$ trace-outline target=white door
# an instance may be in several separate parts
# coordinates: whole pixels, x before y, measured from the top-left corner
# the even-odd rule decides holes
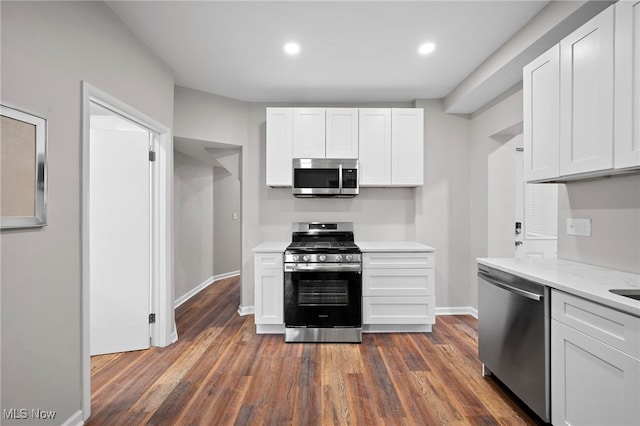
[[[613,167],[614,71],[614,15],[613,5],[560,41],[560,159],[559,166],[560,176],[609,169]]]
[[[521,225],[519,229],[515,225],[515,258],[557,258],[557,220],[558,184],[535,184],[527,183],[524,176],[524,162],[522,150],[517,150],[516,159],[516,222]]]
[[[149,308],[150,304],[150,187],[151,183],[149,153],[151,134],[148,130],[92,103],[90,138],[90,191],[89,195],[90,245],[90,355],[145,349],[150,345]]]
[[[388,185],[391,183],[391,108],[359,108],[359,182],[360,186],[365,186]]]
[[[293,137],[292,148],[293,158],[325,158],[325,108],[294,108],[293,113]]]
[[[325,149],[326,158],[349,159],[358,159],[358,108],[326,108],[326,131],[325,140],[326,144]]]
[[[392,108],[392,125],[391,129],[392,133],[391,144],[391,181],[392,185],[399,185],[418,186],[423,184],[423,153],[424,139],[423,134],[424,130],[423,126],[424,114],[422,108]]]

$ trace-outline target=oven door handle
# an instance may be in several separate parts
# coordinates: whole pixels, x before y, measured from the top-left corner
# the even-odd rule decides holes
[[[284,272],[356,272],[360,273],[362,270],[362,266],[358,262],[353,264],[284,264]]]

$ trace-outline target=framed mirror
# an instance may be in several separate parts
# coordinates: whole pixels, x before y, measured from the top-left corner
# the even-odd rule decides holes
[[[47,165],[46,152],[47,124],[45,119],[6,105],[0,105],[0,229],[46,226],[46,207],[47,185],[46,171]]]

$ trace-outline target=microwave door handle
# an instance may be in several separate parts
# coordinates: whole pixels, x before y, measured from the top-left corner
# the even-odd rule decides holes
[[[342,164],[340,164],[338,168],[339,173],[339,177],[338,181],[339,185],[338,191],[339,193],[343,193],[343,177],[342,168]]]

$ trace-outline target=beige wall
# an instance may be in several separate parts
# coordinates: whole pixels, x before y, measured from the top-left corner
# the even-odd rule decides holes
[[[469,256],[470,211],[469,207],[470,184],[469,175],[470,123],[468,119],[444,113],[442,100],[418,100],[416,106],[425,110],[424,125],[424,161],[425,175],[424,186],[416,188],[415,240],[436,248],[436,306],[441,307],[462,307],[471,306],[469,271],[467,267]]]
[[[467,261],[470,279],[469,294],[471,305],[477,307],[477,284],[476,275],[477,265],[475,259],[479,257],[487,257],[504,256],[504,249],[500,243],[503,239],[500,234],[492,233],[488,231],[495,226],[495,217],[490,216],[493,206],[499,205],[503,202],[502,195],[503,188],[490,186],[490,182],[500,181],[498,174],[504,173],[505,178],[513,177],[515,173],[514,164],[509,162],[511,157],[504,150],[512,147],[505,147],[505,143],[492,136],[518,125],[523,120],[522,99],[522,89],[514,93],[507,96],[499,102],[473,116],[470,122],[471,129],[469,159],[470,198],[470,231],[469,235],[470,249],[470,255]],[[510,226],[508,232],[514,230]]]
[[[175,151],[174,156],[174,297],[176,301],[204,282],[209,282],[214,275],[214,246],[213,242],[214,224],[214,199],[213,195],[214,185],[214,178],[213,169],[182,153]]]
[[[100,2],[2,2],[1,6],[1,73],[2,101],[33,112],[48,119],[48,224],[45,228],[5,231],[0,234],[1,252],[1,408],[37,408],[57,411],[56,420],[37,424],[61,424],[81,410],[81,351],[82,345],[81,292],[81,98],[83,79],[170,128],[173,121],[173,73],[151,52]],[[28,424],[23,420],[4,420],[3,424]]]
[[[237,176],[233,175],[223,168],[215,167],[214,172],[214,269],[215,275],[221,275],[239,271],[241,266],[241,233],[240,182]],[[237,219],[232,218],[235,212]]]
[[[568,183],[564,185],[559,185],[558,230],[558,257],[566,259],[640,274],[640,174],[635,175],[621,176]],[[591,218],[592,237],[570,236],[566,234],[566,221],[568,217],[579,218]]]

